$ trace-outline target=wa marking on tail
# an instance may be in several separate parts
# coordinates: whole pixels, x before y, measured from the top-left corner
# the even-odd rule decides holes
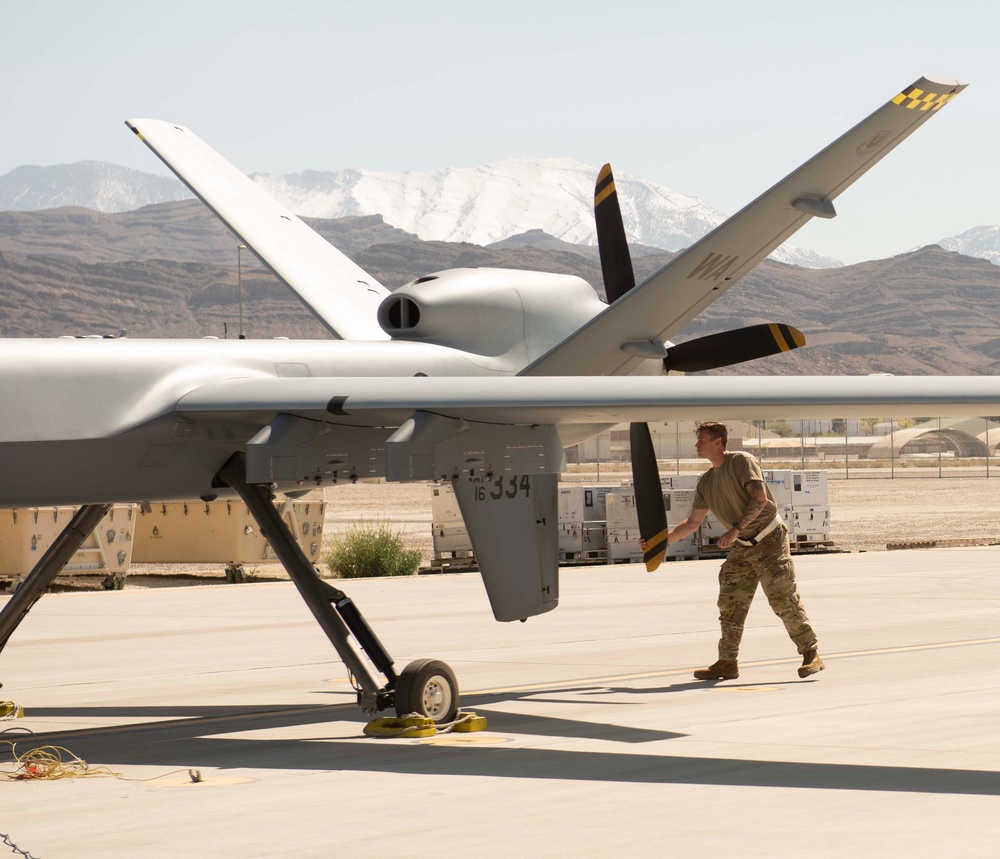
[[[688,274],[688,279],[709,280],[719,280],[738,262],[739,256],[709,253],[703,261]]]

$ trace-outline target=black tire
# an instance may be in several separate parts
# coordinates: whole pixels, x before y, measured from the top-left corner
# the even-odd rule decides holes
[[[395,706],[397,717],[403,717],[415,713],[433,719],[435,723],[441,724],[453,721],[459,710],[459,687],[454,672],[445,662],[431,659],[414,660],[404,668],[399,677],[395,692]]]

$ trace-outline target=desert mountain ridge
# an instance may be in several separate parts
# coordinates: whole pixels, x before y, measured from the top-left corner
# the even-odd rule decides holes
[[[237,239],[196,200],[150,205],[132,212],[105,214],[77,207],[33,212],[0,212],[0,334],[5,337],[115,335],[126,328],[130,337],[236,337],[238,322]],[[805,349],[715,372],[734,374],[1000,374],[1000,266],[933,245],[888,259],[831,269],[811,269],[766,260],[733,287],[685,330],[677,340],[757,322],[779,321],[800,327],[808,337]],[[387,224],[378,215],[306,221],[391,290],[423,274],[455,267],[498,267],[561,272],[580,276],[602,291],[600,266],[593,248],[568,243],[536,230],[485,247],[471,243],[427,241]],[[328,338],[328,333],[248,251],[243,251],[244,329],[248,337]],[[640,280],[663,266],[673,255],[650,247],[633,247],[636,276]]]

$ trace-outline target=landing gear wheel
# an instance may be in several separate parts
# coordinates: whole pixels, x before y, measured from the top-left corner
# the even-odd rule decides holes
[[[424,659],[413,661],[404,668],[398,679],[395,691],[395,707],[397,716],[402,717],[414,713],[433,719],[435,723],[443,724],[454,720],[459,710],[459,687],[454,672],[447,664],[438,660]]]

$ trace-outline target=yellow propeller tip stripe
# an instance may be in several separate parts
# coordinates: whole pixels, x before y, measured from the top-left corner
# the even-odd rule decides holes
[[[652,572],[656,570],[665,557],[665,553],[667,546],[667,530],[662,530],[645,542],[644,561],[646,566],[647,572]]]
[[[601,204],[606,199],[616,192],[613,180],[610,184],[595,195],[595,207]]]
[[[788,337],[785,336],[780,325],[776,323],[770,323],[769,327],[776,344],[782,352],[801,347],[806,344],[805,337],[802,332],[791,326],[783,326],[788,333]]]

